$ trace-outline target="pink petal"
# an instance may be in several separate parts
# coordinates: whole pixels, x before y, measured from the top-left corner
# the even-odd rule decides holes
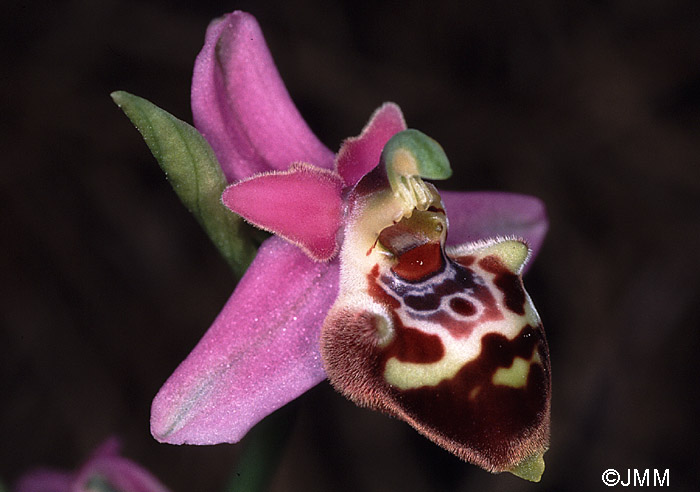
[[[295,163],[288,171],[270,173],[258,175],[230,186],[223,192],[222,199],[226,206],[255,225],[282,237],[300,247],[312,258],[321,261],[329,260],[338,250],[336,234],[341,224],[343,202],[341,196],[343,182],[336,173],[302,163]]]
[[[153,403],[151,425],[152,433],[158,440],[175,444],[210,444],[239,441],[251,427],[267,415],[299,396],[325,378],[319,351],[320,329],[328,311],[337,296],[339,270],[338,261],[320,263],[312,261],[296,247],[279,238],[272,237],[264,243],[254,261],[208,332],[162,388]]]
[[[397,133],[406,129],[406,124],[400,108],[395,103],[385,103],[375,111],[359,136],[350,138],[343,143],[336,160],[336,169],[348,187],[354,186],[361,178],[375,167],[379,162],[382,151],[389,139]]]
[[[276,68],[257,21],[249,14],[237,11],[212,22],[208,28],[204,47],[196,59],[192,87],[192,108],[195,125],[212,146],[229,181],[233,182],[264,171],[285,169],[294,161],[310,162],[317,166],[332,169],[334,154],[318,140],[308,127],[291,100]]]
[[[74,477],[71,473],[47,469],[39,469],[30,472],[20,478],[13,490],[16,492],[70,492]]]
[[[532,251],[530,262],[535,258],[544,240],[548,227],[548,221],[545,207],[541,200],[532,196],[501,192],[462,192],[440,191],[449,221],[449,232],[447,240],[448,245],[455,245],[498,236],[513,236],[525,239]]]

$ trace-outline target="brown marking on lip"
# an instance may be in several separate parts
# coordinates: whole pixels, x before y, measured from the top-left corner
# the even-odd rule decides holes
[[[381,304],[385,305],[391,309],[398,309],[401,305],[400,301],[399,301],[389,294],[378,284],[377,279],[379,276],[379,265],[375,264],[367,277],[368,283],[368,294]]]
[[[494,279],[494,283],[503,294],[506,307],[511,311],[520,315],[525,315],[525,308],[526,296],[520,276],[510,271],[497,256],[491,255],[479,260],[478,265],[486,271],[495,275]]]
[[[550,374],[546,343],[541,326],[535,329],[527,324],[516,338],[510,341],[504,335],[489,333],[482,338],[482,350],[478,358],[464,365],[453,378],[443,381],[437,385],[402,391],[393,387],[395,401],[420,431],[429,436],[441,436],[437,441],[459,455],[459,448],[470,447],[495,469],[505,469],[512,465],[515,454],[522,455],[522,442],[536,448],[546,446],[548,434]],[[544,364],[531,364],[526,386],[518,388],[492,384],[492,376],[498,368],[511,366],[515,357],[529,358],[536,347]]]
[[[368,292],[375,300],[386,307],[390,312],[394,329],[394,335],[392,341],[384,350],[384,360],[394,357],[403,362],[430,363],[439,361],[444,355],[444,347],[439,336],[425,333],[417,329],[405,326],[396,312],[400,306],[400,302],[386,292],[377,281],[379,274],[379,266],[375,265],[368,276]]]
[[[465,267],[468,267],[472,265],[476,259],[477,258],[473,255],[464,255],[466,256],[455,257],[452,259],[456,262],[461,265]]]
[[[428,334],[416,329],[404,326],[399,320],[394,319],[395,332],[395,336],[389,346],[385,349],[384,356],[384,360],[386,361],[393,357],[402,362],[421,363],[428,364],[437,362],[441,360],[445,352],[443,344],[439,336]]]
[[[503,319],[503,316],[490,289],[479,282],[475,281],[476,275],[473,270],[455,263],[452,259],[448,258],[456,270],[455,279],[449,278],[434,287],[433,292],[420,295],[406,294],[402,284],[392,284],[392,278],[389,274],[381,277],[382,282],[404,300],[406,306],[416,311],[435,311],[422,318],[439,324],[446,328],[454,338],[464,338],[470,335],[477,325],[485,322]],[[438,310],[442,297],[463,292],[468,289],[472,292],[466,298],[472,298],[483,306],[483,311],[478,319],[467,321],[458,319],[448,311]],[[380,302],[384,301],[393,309],[400,308],[400,302],[392,296],[377,281],[370,281],[370,295]],[[458,309],[462,308],[468,313],[467,302],[474,306],[470,300],[455,297],[450,304],[456,303]],[[375,265],[369,278],[379,278],[378,266]]]
[[[423,295],[407,295],[403,298],[406,305],[407,306],[417,311],[433,311],[440,307],[441,300],[441,296],[439,296],[434,293],[427,293]]]
[[[373,408],[403,419],[427,437],[459,457],[493,471],[506,471],[529,456],[546,451],[549,439],[550,371],[547,345],[542,327],[525,326],[513,340],[497,333],[488,333],[481,338],[481,353],[473,360],[463,365],[453,377],[433,386],[402,390],[388,384],[384,377],[387,362],[391,357],[418,362],[430,363],[438,360],[444,348],[431,335],[403,325],[396,312],[400,304],[378,284],[379,270],[377,265],[367,276],[370,294],[390,311],[396,330],[393,338],[386,347],[379,346],[376,334],[376,315],[365,312],[342,311],[330,314],[325,321],[321,346],[327,372],[333,385],[356,403]],[[516,356],[529,360],[536,348],[542,362],[530,365],[525,386],[517,388],[493,384],[493,376],[498,369],[511,367]],[[409,343],[427,347],[419,350],[405,348]],[[465,333],[463,322],[460,333]]]
[[[466,304],[468,302],[475,308],[474,304],[467,299],[471,298],[483,305],[483,310],[478,319],[467,321],[458,319],[448,311],[442,310],[429,315],[428,319],[439,324],[449,331],[451,336],[458,339],[470,336],[475,327],[485,322],[503,319],[503,315],[491,291],[485,286],[475,281],[475,273],[470,269],[454,263],[457,273],[456,279],[449,281],[460,287],[456,290],[451,290],[445,295],[450,295],[468,289],[473,293],[464,296],[467,298],[455,297],[450,301],[450,307],[460,314],[467,316],[470,314],[459,313],[458,309],[463,308],[468,311]],[[453,261],[450,257],[447,261]],[[462,307],[461,302],[466,303]],[[457,304],[457,310],[453,305]]]
[[[448,278],[433,288],[433,292],[437,295],[441,297],[446,296],[462,291],[465,287],[458,282],[450,278]]]
[[[465,299],[459,297],[455,297],[450,300],[449,304],[451,309],[458,314],[467,317],[472,316],[476,314],[477,310],[473,303]]]

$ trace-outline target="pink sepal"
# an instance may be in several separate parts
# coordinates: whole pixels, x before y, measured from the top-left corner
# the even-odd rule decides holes
[[[194,123],[213,148],[227,178],[231,182],[273,169],[284,170],[294,161],[309,162],[317,166],[332,169],[334,156],[313,134],[294,105],[280,77],[256,19],[249,14],[238,11],[227,15],[211,23],[206,34],[205,44],[196,60],[193,77],[191,98]]]
[[[266,173],[257,175],[229,186],[223,193],[222,200],[226,206],[256,226],[280,236],[303,249],[312,258],[319,261],[326,261],[334,256],[338,248],[336,234],[341,224],[343,202],[341,196],[343,181],[336,173],[303,163],[295,163],[287,171]]]
[[[375,111],[359,136],[349,138],[344,141],[336,158],[336,169],[348,187],[352,187],[366,174],[373,169],[379,162],[383,148],[390,138],[397,133],[406,129],[406,124],[402,113],[398,105],[389,102],[384,104]]]
[[[151,431],[157,440],[174,444],[210,444],[239,441],[251,427],[266,416],[314,386],[325,378],[319,351],[319,340],[322,323],[338,292],[339,265],[337,259],[328,263],[319,263],[311,260],[296,247],[279,238],[273,237],[265,242],[224,308],[200,342],[160,390],[152,405]]]
[[[548,221],[545,207],[541,200],[533,196],[502,192],[462,192],[440,191],[449,221],[448,245],[456,245],[499,236],[506,237],[515,237],[525,239],[532,252],[527,266],[532,263],[540,249],[548,228]]]

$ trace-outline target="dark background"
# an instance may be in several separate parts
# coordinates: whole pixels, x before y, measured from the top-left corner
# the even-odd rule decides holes
[[[605,469],[670,469],[670,490],[696,490],[700,483],[698,440],[700,297],[700,21],[695,0],[565,2],[544,0],[526,6],[516,1],[479,0],[447,4],[307,1],[270,3],[76,0],[15,2],[4,8],[2,35],[0,224],[2,288],[0,299],[0,477],[8,484],[27,468],[40,464],[74,468],[105,438],[115,433],[124,439],[126,454],[150,469],[175,491],[221,491],[240,452],[241,446],[177,447],[155,443],[148,430],[150,400],[206,329],[235,286],[225,264],[175,196],[135,129],[109,98],[110,91],[124,89],[146,98],[190,122],[189,93],[191,71],[209,20],[239,7],[257,16],[292,97],[320,139],[335,150],[344,137],[357,134],[375,107],[387,99],[401,104],[409,124],[441,141],[456,172],[447,187],[466,190],[497,189],[538,195],[548,204],[551,232],[525,282],[544,320],[551,348],[554,386],[552,440],[543,481],[535,486],[507,475],[494,476],[461,462],[414,433],[407,425],[351,405],[324,383],[298,400],[298,418],[272,486],[275,491],[607,490],[599,479]]]

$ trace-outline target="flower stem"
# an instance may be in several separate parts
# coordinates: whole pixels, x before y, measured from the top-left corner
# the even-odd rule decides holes
[[[226,492],[262,492],[268,490],[270,484],[281,459],[287,441],[290,435],[296,415],[296,402],[292,402],[267,417],[253,428],[244,441],[244,447],[235,469],[225,489]]]

